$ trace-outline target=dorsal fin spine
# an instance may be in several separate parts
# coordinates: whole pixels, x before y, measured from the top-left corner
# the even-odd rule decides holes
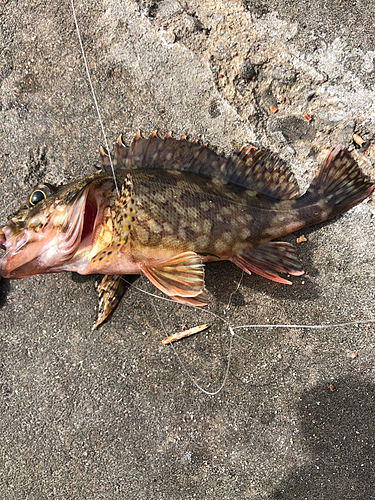
[[[251,145],[245,146],[227,158],[219,155],[206,145],[199,145],[197,141],[187,141],[185,136],[180,140],[173,139],[169,132],[164,139],[158,137],[155,130],[148,139],[143,139],[138,131],[130,146],[126,147],[119,138],[117,145],[115,162],[118,168],[135,169],[139,168],[146,169],[171,169],[201,174],[218,178],[224,182],[233,184],[280,200],[294,198],[298,193],[298,186],[292,172],[278,156],[267,151],[260,150]]]
[[[199,159],[201,160],[201,155],[205,152],[207,153],[203,160],[204,161],[201,161],[201,165],[199,169],[197,171],[199,172],[202,166],[203,166],[209,155],[210,151],[206,146],[201,146],[201,148],[194,154],[194,158],[191,164],[191,171],[195,172],[195,166]]]

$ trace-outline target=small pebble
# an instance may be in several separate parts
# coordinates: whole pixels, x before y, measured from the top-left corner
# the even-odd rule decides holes
[[[256,73],[253,65],[249,60],[245,59],[243,63],[240,66],[239,70],[239,74],[240,78],[241,78],[248,81],[252,79],[252,78],[256,76]]]

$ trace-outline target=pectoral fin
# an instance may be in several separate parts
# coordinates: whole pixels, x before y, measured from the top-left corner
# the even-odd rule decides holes
[[[232,258],[231,261],[243,270],[249,274],[253,272],[273,281],[285,284],[291,284],[293,283],[279,276],[278,272],[290,274],[296,276],[302,275],[304,272],[298,257],[294,246],[285,242],[271,242],[254,249],[248,253],[243,253]]]
[[[95,287],[98,293],[98,314],[97,319],[93,327],[93,330],[97,328],[113,311],[116,307],[119,301],[123,295],[125,290],[125,283],[121,275],[105,275],[102,279],[95,283]]]
[[[146,277],[160,290],[167,295],[178,302],[184,303],[197,306],[201,306],[209,304],[210,300],[207,293],[204,288],[204,268],[202,258],[193,252],[184,252],[169,259],[151,265],[145,264],[140,265],[141,270]]]
[[[193,297],[179,296],[175,295],[170,297],[177,302],[198,307],[204,306],[209,304],[212,302],[211,301],[206,290],[202,290],[197,296]]]

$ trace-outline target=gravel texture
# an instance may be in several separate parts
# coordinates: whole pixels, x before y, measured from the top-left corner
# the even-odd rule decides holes
[[[371,324],[300,330],[295,328],[234,330],[229,374],[222,392],[211,397],[194,386],[172,350],[160,343],[167,334],[208,322],[212,328],[175,346],[188,374],[207,391],[214,392],[223,383],[231,335],[225,322],[207,313],[153,298],[130,286],[112,318],[96,332],[92,332],[96,303],[92,277],[64,274],[0,282],[0,495],[2,499],[240,499],[375,499],[375,373],[374,200],[368,200],[332,222],[302,232],[307,240],[297,246],[306,272],[288,287],[254,276],[241,276],[241,271],[229,263],[207,264],[207,288],[215,300],[209,310],[235,326],[253,324],[328,324],[372,320]],[[326,152],[338,142],[349,147],[364,170],[375,179],[374,2],[323,2],[194,0],[82,1],[75,8],[107,136],[112,143],[121,131],[128,142],[139,128],[146,135],[156,128],[161,136],[171,131],[176,138],[185,134],[226,153],[249,142],[275,151],[291,163],[303,190],[307,187]],[[81,56],[69,2],[0,2],[0,158],[1,222],[25,200],[30,189],[38,182],[62,183],[88,175],[99,162],[98,146],[103,143]],[[156,290],[143,277],[133,284],[153,294]],[[355,133],[364,140],[361,147],[352,140]],[[286,238],[293,244],[301,233]]]

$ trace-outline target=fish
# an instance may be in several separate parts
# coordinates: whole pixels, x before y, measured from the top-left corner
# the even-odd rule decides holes
[[[185,136],[178,140],[168,134],[161,139],[155,130],[146,140],[138,131],[130,145],[126,146],[121,135],[117,140],[113,164],[117,186],[114,182],[108,152],[100,147],[101,169],[85,178],[63,186],[37,185],[29,195],[27,203],[8,219],[8,223],[0,227],[0,246],[5,252],[0,261],[0,277],[16,279],[38,274],[72,271],[83,275],[96,274],[101,276],[96,285],[98,296],[98,313],[94,328],[98,327],[113,311],[124,292],[123,274],[143,274],[162,292],[176,302],[200,307],[212,303],[205,285],[204,262],[229,260],[248,274],[255,273],[280,284],[293,284],[279,274],[301,276],[304,272],[295,247],[278,239],[292,232],[323,222],[344,212],[367,198],[375,188],[375,183],[362,173],[358,165],[344,146],[337,146],[329,152],[306,193],[301,196],[295,176],[287,164],[274,153],[247,145],[227,157],[196,141],[188,141]]]

